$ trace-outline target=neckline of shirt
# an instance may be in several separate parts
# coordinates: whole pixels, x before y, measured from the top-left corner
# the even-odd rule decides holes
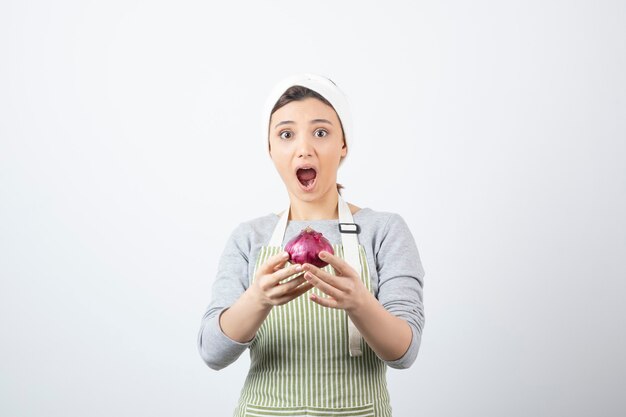
[[[338,217],[337,219],[328,219],[306,220],[288,220],[288,224],[313,223],[320,223],[339,222],[339,221]],[[365,207],[360,209],[353,214],[352,213],[353,218],[357,217],[358,215],[360,218],[360,213],[364,211],[365,210],[369,210],[369,208]],[[280,215],[276,214],[277,213],[272,213],[273,216],[280,219]]]

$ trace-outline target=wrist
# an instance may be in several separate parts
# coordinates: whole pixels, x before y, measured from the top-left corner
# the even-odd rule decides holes
[[[249,302],[255,307],[255,309],[263,313],[269,313],[273,307],[273,306],[265,300],[262,293],[257,286],[252,285],[248,288],[245,293],[247,297]]]
[[[370,291],[365,288],[355,299],[353,305],[345,309],[347,314],[352,317],[353,316],[358,316],[368,309],[373,301],[377,303],[379,302]]]

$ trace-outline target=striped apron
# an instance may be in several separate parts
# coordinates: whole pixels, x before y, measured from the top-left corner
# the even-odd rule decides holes
[[[354,326],[344,310],[321,306],[309,299],[310,292],[324,298],[324,293],[313,287],[308,292],[285,304],[273,307],[250,346],[250,368],[234,413],[234,417],[263,416],[342,416],[363,417],[367,416],[386,417],[392,416],[386,377],[386,365],[365,342]],[[372,291],[365,249],[356,239],[356,232],[349,229],[355,226],[348,206],[339,195],[340,228],[343,244],[332,244],[335,255],[347,260],[346,242],[357,243],[351,256],[356,256],[362,280],[370,292]],[[279,221],[270,244],[261,248],[251,280],[253,281],[258,267],[270,257],[284,250],[282,244],[289,208]],[[329,263],[323,270],[335,276],[335,271]],[[303,273],[297,273],[281,282],[286,282]],[[343,239],[347,235],[354,239]]]

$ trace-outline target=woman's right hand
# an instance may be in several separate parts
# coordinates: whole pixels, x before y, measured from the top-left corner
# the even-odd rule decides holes
[[[263,306],[269,308],[280,305],[285,304],[310,290],[314,286],[305,280],[303,273],[287,282],[279,283],[292,275],[302,272],[301,265],[296,264],[285,267],[288,257],[288,253],[284,251],[269,258],[258,268],[251,288],[259,301]]]

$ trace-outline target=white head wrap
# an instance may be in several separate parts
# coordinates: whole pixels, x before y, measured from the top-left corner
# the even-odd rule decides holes
[[[269,138],[268,133],[272,109],[282,94],[291,86],[298,85],[306,87],[313,90],[318,93],[331,103],[337,114],[343,128],[345,142],[348,149],[348,154],[353,146],[354,139],[352,136],[352,120],[349,106],[346,95],[341,91],[333,81],[326,77],[311,73],[303,73],[289,76],[276,83],[270,93],[265,102],[262,114],[262,134],[264,150],[269,153]],[[345,157],[340,160],[340,166],[345,158]]]

